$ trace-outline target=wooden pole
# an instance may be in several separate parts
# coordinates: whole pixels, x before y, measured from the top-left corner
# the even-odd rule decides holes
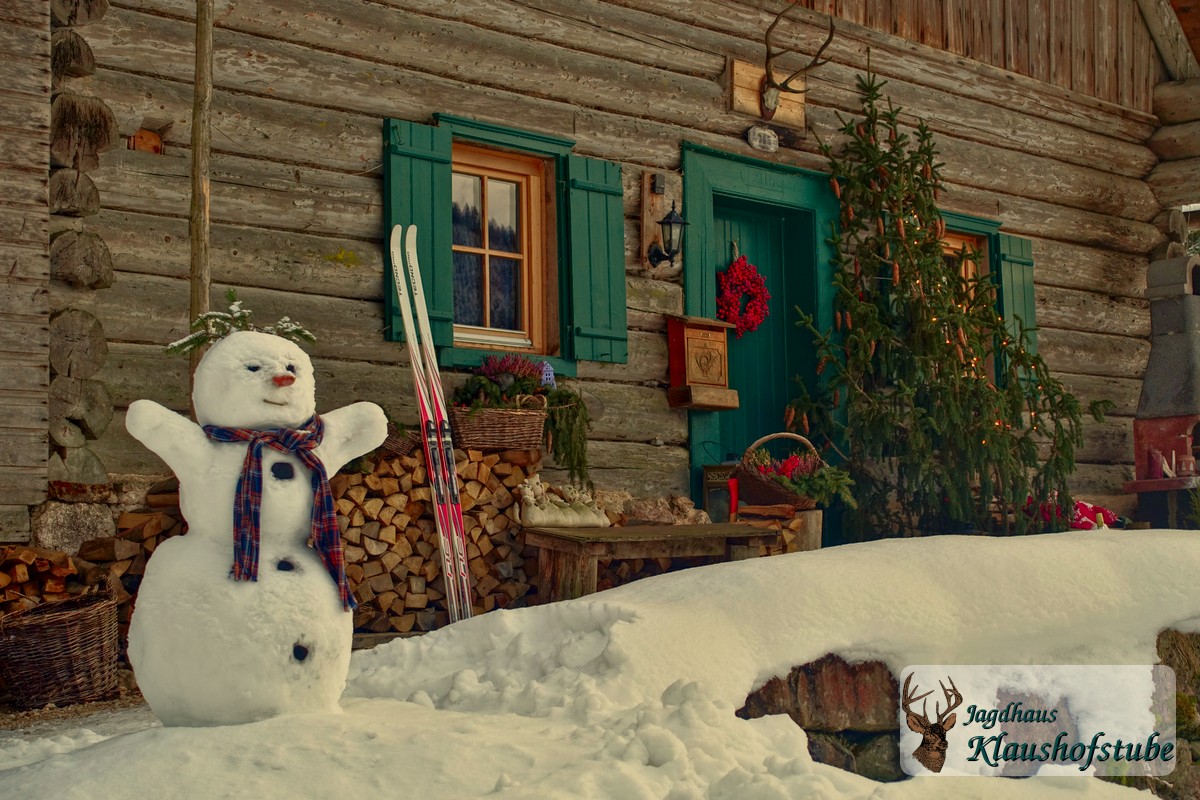
[[[192,151],[191,182],[191,200],[189,226],[191,251],[189,320],[193,320],[209,310],[210,278],[209,252],[210,248],[210,191],[209,168],[211,140],[211,110],[213,87],[213,51],[212,46],[213,0],[196,0],[195,69],[191,143]],[[202,355],[202,349],[192,350],[189,384],[190,393],[196,367]]]

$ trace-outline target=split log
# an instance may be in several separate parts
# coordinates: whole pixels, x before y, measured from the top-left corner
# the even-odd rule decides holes
[[[82,217],[97,213],[100,207],[99,191],[92,179],[79,170],[68,168],[54,170],[51,174],[49,186],[49,209],[51,214]]]
[[[58,235],[51,241],[50,252],[51,277],[80,288],[93,289],[110,288],[114,280],[111,253],[101,237],[94,233],[69,230]]]
[[[108,353],[104,331],[98,319],[86,311],[70,308],[56,314],[51,320],[50,366],[58,375],[82,379],[91,377],[103,365]]]
[[[113,405],[105,385],[100,381],[75,378],[64,375],[58,375],[51,382],[49,394],[51,419],[64,419],[76,423],[87,439],[97,439],[107,428],[113,417]]]
[[[101,459],[89,447],[67,448],[62,455],[56,453],[50,456],[47,467],[47,479],[51,482],[57,482],[73,484],[99,485],[108,483],[108,473]]]
[[[142,551],[141,546],[135,542],[131,542],[115,536],[93,539],[80,545],[78,556],[86,561],[97,562],[108,562],[136,558]]]
[[[58,87],[64,77],[81,77],[94,74],[96,70],[95,58],[92,50],[84,38],[71,29],[60,29],[52,32],[51,43],[52,87]]]
[[[51,21],[54,27],[66,27],[84,25],[98,21],[107,13],[109,6],[108,0],[50,0]]]

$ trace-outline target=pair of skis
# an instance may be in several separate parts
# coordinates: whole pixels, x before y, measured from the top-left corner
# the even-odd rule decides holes
[[[431,332],[416,250],[417,226],[396,225],[390,233],[391,265],[404,327],[404,334],[413,374],[428,474],[434,502],[436,527],[440,538],[441,562],[445,585],[447,605],[451,623],[472,616],[472,595],[466,551],[467,541],[460,500],[451,433]]]

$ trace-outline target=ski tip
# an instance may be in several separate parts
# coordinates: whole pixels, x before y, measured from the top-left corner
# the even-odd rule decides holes
[[[392,227],[390,238],[390,247],[393,252],[400,250],[405,226],[398,224]]]
[[[416,245],[417,227],[416,225],[410,225],[405,234],[405,248],[411,250],[415,250]]]

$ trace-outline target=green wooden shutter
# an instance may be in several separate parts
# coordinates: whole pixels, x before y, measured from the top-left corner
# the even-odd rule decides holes
[[[452,142],[450,129],[387,118],[384,128],[384,217],[385,279],[384,286],[385,338],[390,341],[403,340],[403,329],[387,245],[393,225],[416,225],[418,229],[417,246],[432,335],[437,346],[453,345],[453,274],[451,250],[451,202]]]
[[[997,267],[999,311],[1005,320],[1012,335],[1017,338],[1023,326],[1027,331],[1029,352],[1037,353],[1037,341],[1032,249],[1032,244],[1030,240],[1008,234],[1000,233],[999,240]]]
[[[569,258],[569,329],[570,354],[574,359],[621,363],[628,361],[623,207],[620,167],[615,163],[572,155],[566,158],[566,229]]]

